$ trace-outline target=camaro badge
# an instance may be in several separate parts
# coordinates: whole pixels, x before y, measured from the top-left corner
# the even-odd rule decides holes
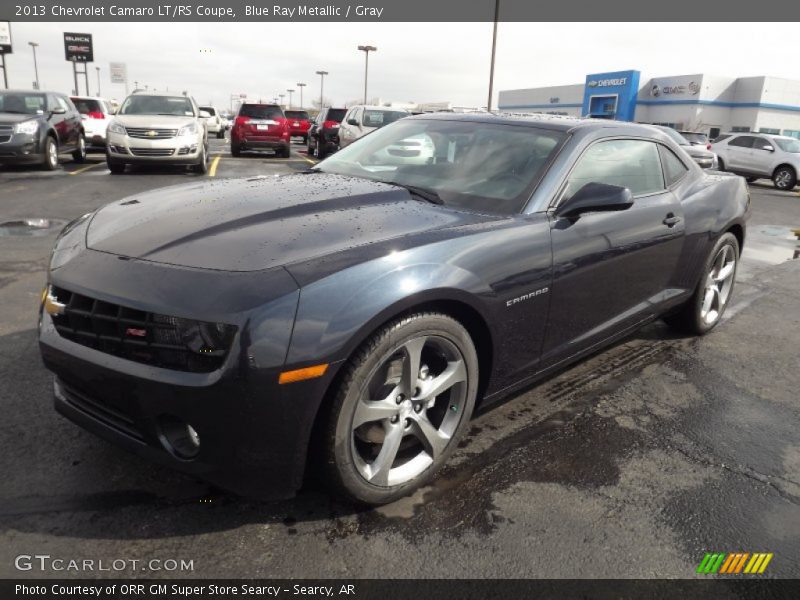
[[[518,303],[532,298],[546,293],[549,291],[549,287],[545,287],[540,289],[507,301],[506,304],[507,307],[511,307],[513,305]]]

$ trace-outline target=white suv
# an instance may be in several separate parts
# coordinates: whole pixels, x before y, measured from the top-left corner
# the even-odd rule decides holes
[[[200,110],[209,114],[209,116],[204,118],[207,128],[208,134],[215,134],[218,139],[224,138],[227,127],[227,121],[220,115],[219,110],[212,106],[199,106]]]
[[[743,176],[750,182],[762,177],[772,179],[776,188],[783,190],[792,190],[797,184],[800,171],[800,140],[791,137],[754,133],[743,133],[739,134],[723,134],[711,145],[711,150],[718,155],[719,169],[736,173]]]
[[[358,139],[385,125],[410,115],[408,111],[401,109],[394,109],[380,106],[358,105],[349,108],[347,114],[340,124],[339,129],[339,147],[343,148]]]
[[[107,129],[107,165],[112,174],[123,173],[127,164],[167,164],[192,166],[195,172],[203,174],[208,170],[208,144],[205,120],[209,114],[200,110],[192,98],[180,95],[169,95],[154,93],[135,93],[125,99]]]

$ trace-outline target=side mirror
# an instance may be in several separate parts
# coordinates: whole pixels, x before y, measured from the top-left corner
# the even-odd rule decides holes
[[[64,114],[66,113],[66,109],[64,107],[60,106],[56,106],[51,110],[51,114]]]
[[[200,110],[199,113],[199,117],[202,118],[209,118],[212,116],[211,115],[208,111]]]
[[[773,152],[775,151],[774,147],[771,145],[767,145],[762,148],[762,149],[766,151]]]
[[[576,193],[557,207],[555,212],[556,216],[571,218],[586,212],[611,211],[626,210],[634,204],[631,191],[627,188],[595,182],[590,182],[581,187]]]
[[[347,120],[347,122],[349,125],[358,126],[358,122],[356,119],[352,118],[351,118]]]

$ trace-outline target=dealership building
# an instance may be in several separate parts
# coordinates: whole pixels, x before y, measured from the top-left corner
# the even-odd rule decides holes
[[[679,130],[700,131],[708,134],[712,139],[722,132],[757,132],[779,134],[800,138],[800,81],[764,76],[734,78],[707,74],[683,75],[645,79],[635,70],[587,75],[583,84],[499,91],[499,106],[500,111],[518,113],[543,113],[613,119],[670,126]]]

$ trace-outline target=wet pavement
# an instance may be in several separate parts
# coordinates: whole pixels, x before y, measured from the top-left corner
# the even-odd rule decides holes
[[[41,553],[67,558],[192,559],[193,572],[145,572],[146,576],[253,577],[692,577],[705,552],[773,552],[765,577],[800,577],[800,357],[800,266],[794,229],[800,226],[800,197],[757,183],[751,187],[754,207],[735,295],[723,324],[704,338],[676,337],[660,322],[476,416],[460,447],[434,484],[405,499],[376,510],[358,510],[334,500],[313,484],[294,500],[259,504],[213,490],[203,483],[142,461],[74,426],[52,411],[50,378],[41,365],[35,341],[35,310],[52,237],[0,237],[0,302],[6,311],[0,323],[0,398],[6,414],[0,425],[0,468],[4,481],[0,496],[0,577],[64,575],[64,573],[20,573],[12,568],[15,555]],[[0,170],[0,222],[39,218],[68,219],[129,193],[191,179],[183,173],[132,173],[117,179],[100,166],[73,176],[62,170],[58,194],[50,182],[25,172]],[[291,163],[270,163],[265,157],[220,160],[216,176],[280,172],[308,165],[299,153]]]

